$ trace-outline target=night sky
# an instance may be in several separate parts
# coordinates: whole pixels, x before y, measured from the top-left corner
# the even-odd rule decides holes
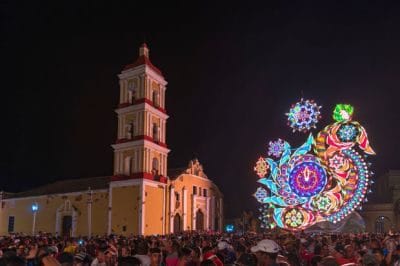
[[[316,100],[323,108],[319,129],[332,121],[331,116],[334,105],[339,102],[349,103],[355,106],[355,118],[365,127],[377,155],[373,160],[373,169],[378,176],[391,169],[399,169],[400,129],[400,6],[388,2],[368,5],[363,1],[354,1],[350,4],[336,4],[332,1],[316,1],[306,5],[300,1],[271,1],[263,6],[241,1],[241,5],[233,5],[233,0],[225,5],[193,5],[192,1],[184,1],[176,5],[160,6],[155,1],[141,7],[137,3],[104,5],[95,0],[83,5],[83,1],[53,1],[48,6],[32,0],[23,5],[17,1],[2,1],[0,8],[1,48],[1,128],[0,177],[2,190],[19,191],[60,179],[112,175],[113,157],[111,145],[116,139],[117,121],[114,109],[118,103],[119,91],[117,75],[125,65],[135,61],[141,42],[146,41],[150,49],[150,60],[162,70],[168,82],[166,109],[170,116],[167,126],[167,143],[170,149],[169,168],[186,166],[190,159],[197,157],[204,166],[206,174],[218,185],[225,195],[226,217],[233,217],[245,209],[253,209],[258,204],[251,196],[257,186],[257,178],[252,168],[258,157],[266,154],[268,141],[277,138],[285,138],[294,146],[301,144],[307,136],[302,133],[293,134],[287,125],[285,113],[291,105],[302,97]]]

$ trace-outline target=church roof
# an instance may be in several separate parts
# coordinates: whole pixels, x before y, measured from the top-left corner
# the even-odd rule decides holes
[[[146,65],[151,68],[151,69],[157,73],[162,76],[162,72],[156,67],[152,64],[149,58],[143,55],[141,56],[139,56],[135,62],[131,64],[126,65],[123,70],[125,70],[129,69],[134,68],[141,65]]]
[[[58,181],[29,190],[21,192],[15,193],[5,193],[5,198],[17,198],[37,196],[55,194],[59,194],[75,192],[86,191],[89,187],[93,190],[108,189],[109,183],[112,177],[106,176],[104,177],[99,177],[81,178],[64,180]]]
[[[147,43],[143,43],[139,51],[139,56],[134,63],[126,65],[123,70],[125,70],[137,67],[138,66],[145,65],[149,67],[154,71],[160,75],[162,76],[162,72],[156,67],[152,64],[149,58],[149,54],[148,52],[149,50],[146,44]],[[145,52],[142,51],[145,50]]]

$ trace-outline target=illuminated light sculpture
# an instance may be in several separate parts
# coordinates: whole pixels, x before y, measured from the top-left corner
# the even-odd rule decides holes
[[[348,104],[337,104],[333,112],[333,119],[337,122],[339,122],[348,121],[352,119],[352,116],[354,112],[354,107]]]
[[[365,194],[369,191],[372,175],[365,160],[366,154],[371,155],[375,154],[369,143],[366,131],[358,122],[352,120],[354,109],[351,105],[343,104],[337,104],[334,110],[333,115],[335,122],[327,126],[314,137],[311,133],[305,142],[299,148],[292,148],[288,142],[281,140],[271,143],[267,154],[279,158],[275,160],[271,158],[259,158],[255,169],[260,178],[258,182],[264,186],[258,188],[254,196],[262,205],[260,209],[263,228],[272,228],[276,226],[293,231],[302,230],[318,222],[329,221],[335,223],[343,219],[356,209],[361,207],[362,202],[366,201]],[[314,127],[316,122],[307,126],[300,123],[295,129],[300,131]],[[295,105],[291,110],[297,106],[316,103],[302,100],[299,105]],[[296,110],[292,113],[302,112],[308,108],[302,111]],[[280,152],[274,154],[275,150]]]
[[[282,139],[278,139],[275,141],[271,141],[269,142],[268,155],[273,156],[277,158],[279,158],[283,152],[284,150],[284,143]]]
[[[312,128],[315,128],[320,118],[320,110],[323,106],[319,106],[312,100],[306,100],[302,99],[292,106],[289,111],[286,115],[288,116],[288,124],[293,130],[293,132],[298,131],[306,132]]]
[[[256,163],[256,167],[255,165],[254,170],[260,178],[264,177],[267,173],[269,168],[269,166],[264,159],[265,158],[260,157]]]

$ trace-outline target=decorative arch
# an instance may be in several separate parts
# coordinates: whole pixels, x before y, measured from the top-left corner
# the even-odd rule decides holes
[[[63,204],[58,207],[56,211],[56,220],[55,231],[57,235],[65,235],[73,237],[77,236],[76,235],[77,224],[78,214],[77,208],[73,206],[69,200],[65,200]],[[68,225],[70,226],[68,231],[65,230],[67,223],[71,223]]]

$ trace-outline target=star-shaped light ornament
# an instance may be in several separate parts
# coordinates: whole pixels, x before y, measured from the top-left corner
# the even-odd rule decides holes
[[[336,154],[331,158],[329,160],[329,166],[335,170],[339,170],[344,166],[345,162],[345,161],[344,157],[338,154]]]

